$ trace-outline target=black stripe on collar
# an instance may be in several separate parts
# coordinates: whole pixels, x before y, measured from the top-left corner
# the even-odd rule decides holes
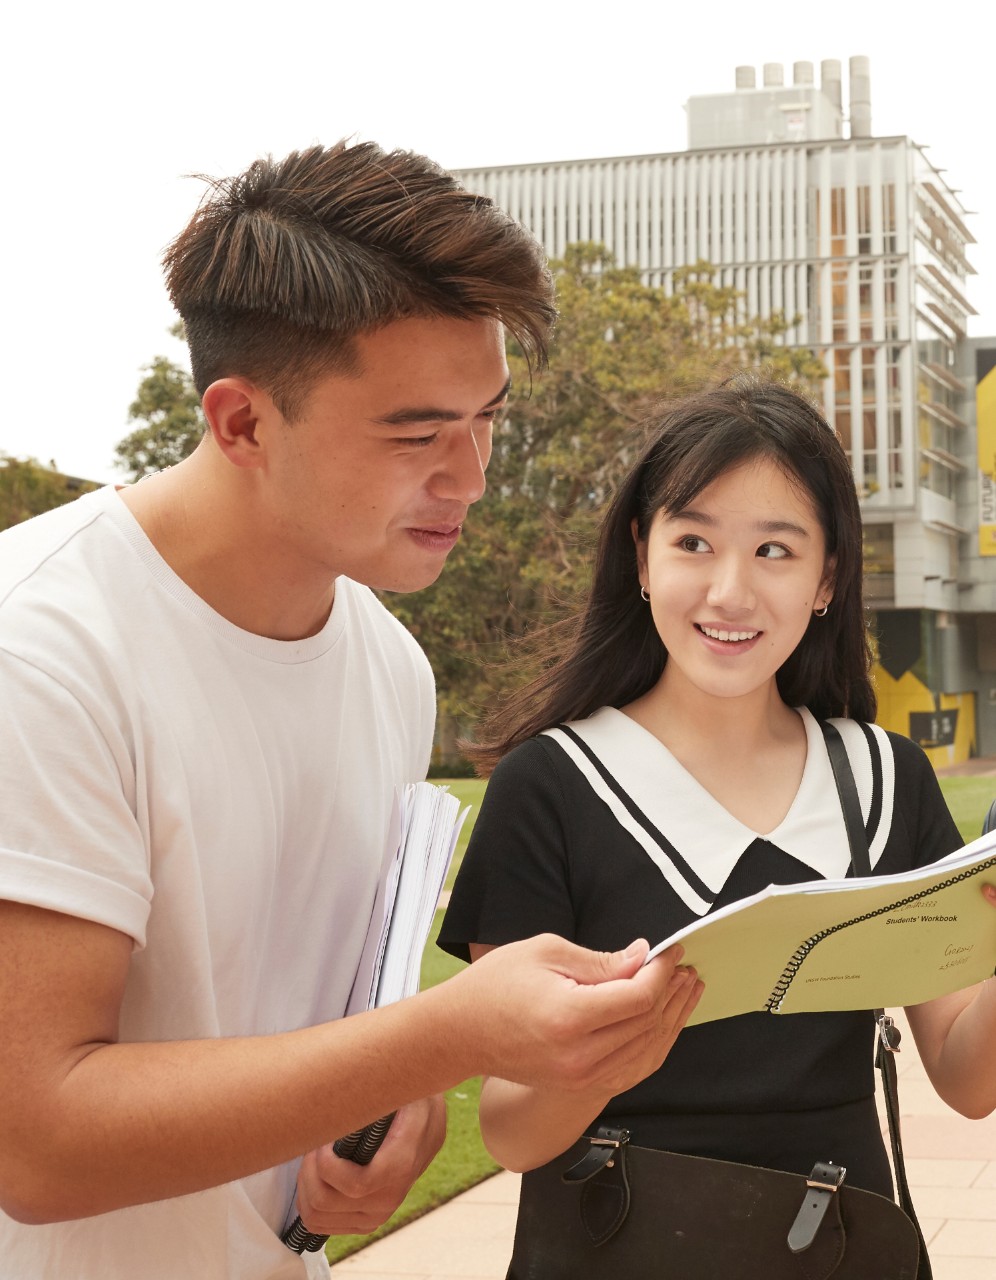
[[[715,898],[715,894],[698,876],[683,857],[650,820],[608,771],[598,757],[576,732],[564,723],[556,727],[569,738],[587,758],[602,779],[618,799],[630,815],[668,855],[689,886],[702,900],[711,904]]]

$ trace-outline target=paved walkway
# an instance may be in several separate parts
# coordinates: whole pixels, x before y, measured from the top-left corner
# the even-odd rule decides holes
[[[936,774],[941,777],[948,776],[996,776],[996,757],[974,757],[960,764],[935,768]]]
[[[983,1121],[969,1121],[953,1113],[934,1095],[916,1053],[911,1034],[905,1033],[898,1061],[903,1140],[912,1192],[931,1257],[935,1280],[992,1280],[996,1275],[996,1114]],[[518,1178],[503,1172],[331,1268],[333,1280],[485,1280],[504,1280],[514,1228]],[[905,1026],[901,1013],[896,1020]]]

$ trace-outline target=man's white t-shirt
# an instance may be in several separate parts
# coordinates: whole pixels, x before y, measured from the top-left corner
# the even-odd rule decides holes
[[[0,544],[0,897],[90,919],[129,934],[135,945],[119,1024],[122,1042],[259,1035],[307,1026],[343,1016],[369,916],[397,787],[425,776],[433,736],[434,692],[431,671],[415,641],[366,588],[339,577],[331,616],[320,633],[298,642],[275,641],[243,631],[212,611],[163,561],[112,487],[4,532]],[[322,1255],[295,1256],[278,1239],[292,1208],[297,1162],[213,1190],[62,1224],[23,1227],[0,1213],[0,1271],[6,1280],[117,1280],[147,1274],[159,1280],[280,1280],[327,1274]]]

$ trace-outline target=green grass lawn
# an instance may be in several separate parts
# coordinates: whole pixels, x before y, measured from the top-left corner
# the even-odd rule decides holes
[[[940,779],[941,788],[948,806],[963,838],[967,843],[975,839],[981,834],[982,824],[992,802],[996,797],[996,777],[948,777]]]
[[[477,1109],[480,1081],[475,1079],[458,1086],[447,1094],[448,1114],[447,1138],[440,1154],[409,1194],[405,1202],[387,1224],[373,1235],[337,1237],[330,1239],[326,1252],[331,1263],[338,1260],[486,1178],[498,1169],[482,1145],[477,1124]],[[980,834],[983,820],[996,793],[996,778],[976,777],[955,777],[940,779],[941,789],[966,844]],[[461,834],[449,880],[450,884],[465,849],[484,791],[484,781],[463,779],[446,783],[462,803],[471,805],[471,812]],[[422,970],[422,987],[434,985],[455,973],[462,965],[442,952],[434,944],[442,913],[437,913],[434,929],[425,953]]]
[[[470,834],[485,791],[486,781],[479,779],[459,779],[441,783],[450,790],[463,806],[469,806],[470,811],[462,829],[454,855],[453,862],[447,880],[447,887],[451,887],[469,840]],[[423,981],[427,975],[423,969]]]

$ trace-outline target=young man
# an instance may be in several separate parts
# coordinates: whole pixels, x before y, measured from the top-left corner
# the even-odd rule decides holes
[[[262,162],[215,188],[165,257],[170,294],[184,320],[209,431],[190,459],[131,488],[107,488],[0,537],[0,1010],[0,1258],[8,1280],[155,1275],[157,1280],[270,1280],[326,1273],[322,1255],[296,1256],[278,1238],[296,1212],[314,1233],[368,1230],[387,1217],[440,1146],[445,1122],[438,1091],[481,1071],[529,1083],[617,1092],[662,1060],[674,1028],[673,959],[641,968],[645,947],[603,957],[551,937],[504,949],[443,986],[381,1011],[343,1020],[397,786],[425,776],[434,721],[434,685],[422,652],[368,589],[415,590],[434,581],[483,487],[493,420],[508,395],[505,329],[541,364],[553,315],[550,279],[536,243],[515,223],[420,156],[339,144]],[[400,1107],[378,1157],[364,1169],[332,1155],[331,1140]]]

